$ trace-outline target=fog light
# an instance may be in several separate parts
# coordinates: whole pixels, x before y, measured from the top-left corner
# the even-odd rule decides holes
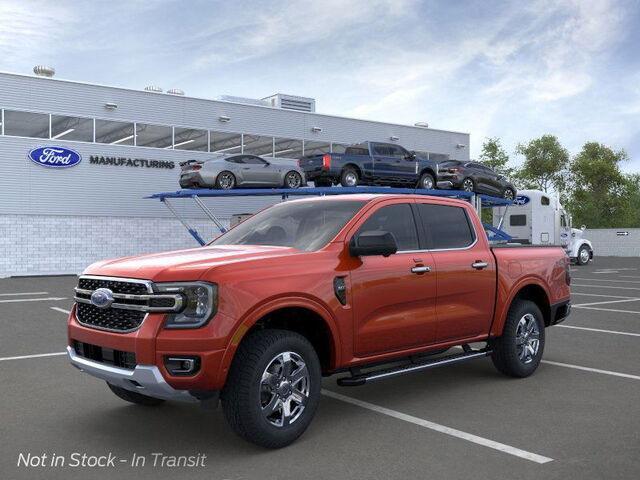
[[[167,370],[171,375],[182,376],[187,376],[196,374],[200,368],[200,357],[173,357],[165,357],[164,363]]]

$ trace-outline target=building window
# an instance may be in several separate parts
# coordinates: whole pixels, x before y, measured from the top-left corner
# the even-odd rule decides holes
[[[331,144],[328,142],[323,142],[304,140],[304,156],[311,155],[315,155],[327,153],[330,153],[331,149]]]
[[[55,115],[51,115],[51,139],[57,139],[73,141],[93,142],[93,119]]]
[[[285,158],[291,158],[295,159],[300,158],[303,154],[303,142],[300,140],[281,138],[274,138],[274,157]]]
[[[148,124],[138,123],[136,125],[136,145],[139,146],[161,148],[172,147],[173,135],[172,127]]]
[[[199,151],[208,152],[208,132],[205,130],[200,130],[176,127],[174,130],[174,149],[185,150]]]
[[[4,110],[4,135],[38,138],[49,138],[49,114],[43,114],[8,110]]]
[[[242,152],[242,134],[218,132],[210,131],[210,152],[215,153],[233,154]]]
[[[331,146],[331,153],[344,154],[346,150],[346,148],[350,146],[347,144],[336,143],[332,143]]]
[[[273,137],[267,137],[254,135],[244,134],[243,139],[244,144],[243,151],[246,154],[273,157]]]
[[[97,119],[95,122],[95,141],[98,143],[126,145],[134,145],[134,124],[132,123]]]

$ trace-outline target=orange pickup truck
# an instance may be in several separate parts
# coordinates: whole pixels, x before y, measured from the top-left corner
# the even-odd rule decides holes
[[[337,384],[351,387],[393,376],[488,356],[502,374],[523,378],[535,372],[543,353],[546,328],[563,320],[570,313],[570,262],[561,247],[491,246],[475,210],[465,201],[420,195],[357,195],[291,200],[263,210],[202,248],[102,261],[91,266],[80,276],[68,325],[68,355],[73,366],[105,381],[116,396],[130,402],[151,406],[167,400],[183,400],[214,408],[220,399],[226,419],[239,436],[270,449],[290,444],[308,428],[319,401],[322,377],[342,372]]]

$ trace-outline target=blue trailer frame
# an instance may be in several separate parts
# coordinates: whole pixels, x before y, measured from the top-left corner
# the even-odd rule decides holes
[[[181,223],[198,243],[203,247],[207,243],[196,230],[179,214],[171,203],[171,199],[178,199],[191,198],[203,212],[217,227],[221,233],[225,233],[226,229],[209,207],[202,202],[201,198],[223,198],[253,196],[280,196],[283,202],[291,197],[360,194],[414,194],[439,197],[455,198],[469,201],[479,213],[482,208],[488,208],[512,205],[512,201],[501,198],[470,192],[454,190],[430,190],[407,188],[377,187],[306,187],[297,189],[286,189],[282,188],[268,189],[244,189],[224,190],[202,189],[185,189],[172,192],[162,192],[150,195],[144,198],[160,200]],[[487,224],[483,224],[488,234],[493,232],[493,236],[489,237],[489,241],[508,241],[512,238],[505,232],[500,229]]]

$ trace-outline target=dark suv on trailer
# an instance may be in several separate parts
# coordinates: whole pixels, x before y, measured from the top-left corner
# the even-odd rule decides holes
[[[494,196],[503,197],[507,199],[514,199],[516,195],[516,189],[512,183],[503,175],[496,172],[492,169],[478,162],[470,161],[447,160],[439,163],[439,187],[442,188],[446,183],[450,183],[450,187],[454,189],[480,193]]]

